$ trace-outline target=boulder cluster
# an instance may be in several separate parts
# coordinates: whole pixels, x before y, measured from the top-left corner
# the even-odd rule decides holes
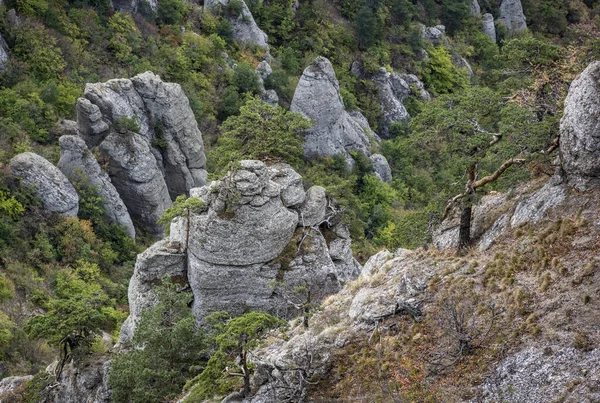
[[[187,98],[178,84],[164,82],[155,74],[147,72],[128,79],[114,79],[104,83],[86,84],[84,97],[77,100],[77,122],[66,121],[61,125],[65,134],[60,139],[61,157],[57,168],[43,158],[33,153],[24,153],[13,158],[9,165],[13,174],[21,179],[22,183],[32,188],[47,210],[75,216],[78,210],[78,195],[68,180],[80,182],[92,187],[102,199],[101,203],[108,221],[122,226],[130,236],[135,237],[134,221],[141,224],[160,237],[164,229],[156,222],[177,196],[204,184],[207,176],[205,168],[206,160],[202,137]]]

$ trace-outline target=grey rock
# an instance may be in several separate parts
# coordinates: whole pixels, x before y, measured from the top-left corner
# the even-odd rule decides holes
[[[103,134],[107,134],[110,127],[102,118],[102,114],[98,106],[92,103],[87,99],[83,98],[79,98],[76,105],[77,119],[78,129],[80,134],[90,148],[94,147],[100,143],[104,138]]]
[[[311,186],[306,193],[306,200],[298,210],[300,219],[299,217],[298,225],[306,227],[311,227],[320,223],[326,218],[328,203],[325,189],[320,186]]]
[[[124,134],[112,133],[100,144],[99,149],[103,156],[108,162],[107,171],[113,184],[127,208],[132,218],[138,221],[152,230],[155,235],[160,236],[164,228],[156,223],[166,209],[172,205],[164,178],[146,140],[139,134],[128,132]]]
[[[49,394],[48,401],[59,403],[110,403],[110,391],[108,388],[108,376],[110,369],[110,361],[93,360],[85,366],[77,365],[72,361],[65,365],[59,383],[53,388],[49,388]]]
[[[99,108],[88,115],[90,122],[95,118],[99,109],[103,121],[113,124],[116,118],[124,117],[135,118],[140,128],[139,133],[147,142],[164,176],[171,198],[188,192],[190,188],[204,185],[207,174],[205,168],[206,160],[202,138],[188,100],[179,84],[163,82],[158,76],[149,71],[129,79],[116,79],[102,83],[86,84],[85,97]],[[82,121],[86,119],[86,111],[82,109]],[[85,131],[80,128],[86,140]],[[88,143],[89,148],[96,145]]]
[[[358,61],[354,61],[351,63],[350,70],[351,74],[352,74],[357,78],[362,78],[364,75],[364,70],[360,62]]]
[[[498,18],[497,23],[502,24],[506,27],[508,34],[512,35],[523,30],[527,29],[526,19],[523,10],[522,5],[520,0],[502,0],[499,13],[500,17]]]
[[[549,210],[561,204],[566,197],[566,188],[560,184],[556,184],[550,180],[546,185],[518,204],[512,217],[510,223],[511,227],[514,228],[524,223],[536,223],[541,221],[546,215]]]
[[[560,125],[560,151],[562,166],[569,184],[581,190],[593,185],[600,183],[600,88],[600,62],[592,62],[572,83],[565,101],[564,113]]]
[[[497,39],[494,19],[492,15],[493,14],[487,13],[482,16],[482,29],[483,33],[490,37],[495,44],[497,40]]]
[[[256,45],[269,50],[268,39],[267,35],[259,28],[245,2],[242,0],[242,13],[238,16],[226,16],[232,27],[234,39],[242,44],[249,45]],[[215,10],[221,7],[226,7],[229,1],[230,0],[205,0],[205,7],[210,10]]]
[[[61,157],[57,167],[70,179],[80,177],[82,173],[87,180],[86,182],[88,186],[95,188],[98,196],[102,198],[100,204],[105,212],[105,217],[110,222],[122,226],[126,231],[130,237],[135,238],[135,230],[129,214],[122,200],[107,174],[102,170],[95,158],[87,147],[83,139],[79,137],[71,135],[63,135],[59,140],[61,151]]]
[[[488,250],[505,231],[509,227],[510,223],[510,216],[507,212],[499,217],[489,229],[481,236],[477,246],[480,251],[484,251]]]
[[[430,41],[437,43],[441,42],[444,36],[445,32],[445,28],[442,24],[434,27],[427,27],[423,24],[419,24],[421,25],[422,36],[423,40]]]
[[[142,310],[155,304],[153,285],[165,275],[172,277],[185,277],[194,296],[193,311],[198,322],[202,323],[210,311],[223,310],[239,315],[249,309],[261,310],[285,316],[295,313],[287,301],[274,292],[270,284],[277,279],[290,287],[307,283],[315,288],[311,294],[317,301],[341,289],[341,282],[355,278],[360,273],[360,266],[352,256],[349,232],[339,217],[330,216],[331,227],[315,228],[298,228],[298,211],[309,205],[308,211],[317,219],[324,215],[328,202],[323,188],[315,187],[305,193],[302,187],[302,179],[288,164],[278,164],[268,167],[261,161],[245,160],[221,180],[190,190],[191,197],[197,197],[205,202],[205,210],[190,214],[188,231],[188,218],[179,217],[172,221],[170,237],[157,243],[139,256],[129,289],[130,315],[121,329],[121,342],[131,339]]]
[[[348,153],[351,151],[359,151],[370,156],[370,140],[361,124],[345,110],[339,90],[339,84],[337,80],[331,63],[325,57],[318,57],[311,65],[304,70],[297,87],[290,107],[290,111],[302,113],[305,117],[314,120],[314,126],[305,132],[304,152],[306,157],[336,155],[343,154],[351,167],[354,162]]]
[[[364,265],[361,272],[361,276],[366,277],[376,274],[379,270],[383,268],[385,263],[391,260],[394,256],[387,250],[383,250],[374,255],[371,256]]]
[[[266,103],[271,105],[274,106],[278,105],[279,101],[279,97],[276,92],[275,90],[270,89],[268,90],[264,90],[260,95],[261,100]]]
[[[389,138],[389,131],[391,123],[407,123],[411,117],[402,102],[403,100],[407,98],[411,91],[408,83],[402,79],[397,73],[390,74],[385,68],[381,68],[379,72],[372,77],[372,81],[377,85],[378,90],[377,94],[382,113],[383,121],[382,129],[380,133],[382,137]]]
[[[392,174],[391,169],[386,158],[382,155],[378,154],[372,154],[370,157],[376,176],[381,180],[385,182],[390,182],[392,179]]]
[[[266,61],[262,61],[257,65],[256,70],[262,80],[265,80],[271,73],[272,75],[272,69],[268,62]]]
[[[270,177],[271,180],[279,185],[281,190],[281,198],[285,207],[297,206],[303,203],[306,197],[306,193],[303,186],[302,177],[287,164],[279,163],[269,167]]]
[[[459,69],[464,69],[470,79],[474,76],[474,73],[471,66],[466,59],[459,54],[455,52],[452,52],[452,57],[451,55],[452,63]]]
[[[424,85],[420,79],[414,74],[399,74],[398,76],[405,82],[409,84],[409,88],[411,86],[415,88],[417,93],[416,94],[421,100],[426,102],[431,101],[432,97],[430,93],[425,90]]]
[[[65,216],[76,216],[78,212],[78,206],[79,198],[75,189],[61,171],[44,158],[32,152],[25,152],[12,158],[9,163],[9,169],[13,176],[20,178],[22,185],[32,188],[35,196],[41,200],[44,208],[49,211],[60,213]]]
[[[471,5],[470,8],[471,15],[476,15],[481,13],[481,9],[479,4],[477,0],[473,0]]]
[[[16,394],[17,390],[22,390],[27,383],[33,379],[33,375],[28,375],[26,376],[15,376],[3,378],[0,382],[0,403],[7,403],[19,401]]]
[[[510,403],[535,403],[556,400],[559,396],[562,401],[592,402],[600,400],[600,391],[598,387],[600,380],[600,368],[597,364],[600,359],[600,349],[585,351],[559,346],[546,346],[534,345],[510,355],[501,362],[495,369],[492,375],[486,378],[480,388],[482,397],[476,401],[487,403],[500,401]]]
[[[186,263],[186,255],[179,250],[181,249],[172,246],[168,240],[162,240],[149,247],[146,251],[138,255],[135,266],[133,275],[130,281],[128,291],[129,309],[130,315],[122,325],[120,334],[119,345],[128,342],[133,336],[135,327],[141,316],[143,309],[153,307],[158,300],[153,288],[162,281],[165,276],[171,278],[177,284],[187,284]]]
[[[20,18],[17,14],[15,10],[16,9],[11,9],[7,12],[6,16],[6,20],[10,27],[16,27],[20,26],[21,22]]]
[[[10,60],[10,57],[8,53],[9,49],[7,44],[5,40],[3,39],[1,35],[0,36],[0,70],[5,70]]]

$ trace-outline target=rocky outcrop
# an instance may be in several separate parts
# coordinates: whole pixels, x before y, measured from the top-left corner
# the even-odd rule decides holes
[[[139,126],[139,133],[148,144],[152,146],[150,150],[155,157],[163,174],[172,198],[187,192],[192,187],[202,186],[205,182],[207,174],[205,170],[206,158],[204,152],[202,137],[188,100],[179,84],[163,82],[158,76],[148,71],[129,79],[120,79],[110,80],[104,83],[87,84],[85,88],[85,98],[99,108],[89,107],[91,114],[82,117],[83,127],[89,122],[97,122],[97,112],[101,112],[101,120],[112,125],[118,118],[133,118]],[[88,103],[82,100],[78,112]],[[90,126],[98,131],[98,123]],[[100,137],[105,137],[109,133],[105,132]],[[87,142],[87,133],[83,134]],[[90,147],[96,145],[87,143]]]
[[[99,160],[102,170],[108,173],[110,181],[118,193],[132,219],[147,227],[157,236],[162,236],[163,227],[155,223],[178,195],[187,193],[191,188],[204,185],[207,174],[205,167],[206,161],[202,136],[188,101],[179,84],[163,82],[158,76],[148,71],[129,79],[115,79],[102,83],[86,84],[85,97],[77,101],[77,123],[78,133]],[[93,163],[94,156],[85,153],[85,157],[70,162],[69,171],[76,169],[97,171]],[[122,210],[114,196],[105,199],[107,213],[110,217],[113,209]],[[132,231],[125,215],[114,213],[115,221]],[[108,188],[104,179],[102,187]]]
[[[314,125],[304,133],[304,153],[306,157],[344,155],[349,167],[353,166],[354,161],[350,155],[350,151],[358,151],[367,156],[371,156],[371,141],[377,141],[377,137],[371,130],[365,118],[358,112],[349,113],[345,110],[339,89],[339,84],[337,80],[331,63],[325,57],[318,57],[304,70],[297,87],[290,107],[290,111],[302,113],[305,117],[314,120]]]
[[[5,403],[16,402],[20,401],[23,397],[27,383],[33,379],[33,375],[29,375],[25,376],[16,376],[3,378],[0,382],[0,403]]]
[[[259,46],[269,51],[268,38],[267,34],[258,27],[249,9],[244,1],[240,0],[242,7],[240,14],[236,16],[224,11],[227,7],[229,0],[206,0],[204,6],[208,9],[214,12],[221,13],[225,16],[232,26],[233,34],[234,39],[241,44]]]
[[[499,13],[500,16],[497,21],[498,24],[503,24],[506,28],[509,35],[512,35],[523,30],[527,29],[526,19],[522,7],[521,0],[502,0]]]
[[[102,169],[87,147],[84,140],[78,136],[68,135],[63,135],[59,140],[61,151],[61,157],[57,167],[71,180],[84,180],[87,185],[95,189],[98,195],[102,200],[100,203],[105,213],[105,218],[110,222],[122,226],[131,238],[135,238],[135,230],[128,211],[119,194],[113,185],[108,175]]]
[[[85,366],[75,365],[72,361],[64,367],[59,383],[54,387],[49,389],[47,401],[65,403],[111,403],[110,392],[107,384],[108,382],[110,367],[110,361],[105,361],[97,359]]]
[[[26,152],[13,157],[8,164],[11,174],[20,179],[22,185],[26,187],[31,188],[37,198],[41,200],[44,209],[52,212],[56,212],[68,216],[77,216],[79,205],[78,207],[79,198],[75,189],[61,171],[44,158],[32,152]]]
[[[426,102],[431,101],[432,97],[430,93],[425,90],[423,82],[414,74],[399,74],[398,76],[407,83],[408,83],[411,88],[411,92],[413,92],[413,87],[416,96],[422,101]]]
[[[563,168],[568,181],[571,185],[581,190],[600,182],[600,140],[600,62],[593,62],[572,82],[564,104],[564,113],[560,125],[560,152]]]
[[[422,36],[423,40],[433,42],[437,44],[441,42],[444,37],[445,33],[445,29],[446,29],[444,25],[439,25],[432,27],[428,27],[423,24],[419,24],[421,25]]]
[[[481,9],[479,4],[477,0],[473,0],[471,5],[470,6],[470,11],[471,15],[476,15],[481,13]]]
[[[565,200],[567,191],[565,187],[555,179],[548,182],[545,186],[517,204],[516,208],[510,220],[511,227],[515,228],[525,223],[538,223],[544,218],[549,210],[559,205]]]
[[[7,44],[5,40],[3,39],[1,35],[0,36],[0,70],[5,70],[10,60],[10,57],[8,53],[9,49]]]
[[[377,85],[379,103],[381,107],[383,123],[380,134],[383,138],[389,138],[389,130],[392,123],[407,123],[411,117],[402,102],[410,95],[411,91],[409,84],[395,72],[389,73],[385,68],[381,68],[379,72],[372,77],[372,81]]]
[[[221,180],[190,191],[191,197],[196,197],[203,201],[202,211],[192,212],[190,216],[177,219],[171,224],[171,238],[157,243],[139,255],[129,289],[131,315],[124,324],[121,334],[121,342],[130,339],[142,309],[156,303],[152,289],[163,276],[180,279],[179,283],[188,283],[194,296],[193,309],[196,318],[200,323],[211,312],[224,309],[234,314],[240,314],[249,309],[283,313],[291,309],[269,284],[278,279],[289,286],[308,282],[318,290],[314,297],[330,294],[340,289],[341,282],[357,277],[361,268],[352,256],[349,233],[341,222],[333,203],[326,196],[323,188],[316,186],[304,191],[300,176],[287,164],[279,164],[269,167],[259,161],[241,161],[240,166]]]
[[[551,397],[560,396],[561,401],[600,401],[600,391],[598,387],[600,380],[600,368],[597,364],[600,360],[600,349],[596,348],[590,351],[584,351],[573,348],[557,346],[550,347],[537,345],[527,348],[509,356],[496,367],[493,374],[486,379],[481,387],[483,399],[477,401],[488,403],[500,401],[511,403],[534,403],[551,400]]]
[[[264,82],[272,72],[271,66],[265,61],[261,61],[256,68],[256,72],[258,73],[260,86],[261,86],[260,90],[259,95],[262,101],[267,103],[271,105],[278,105],[279,98],[275,90],[271,89],[265,89]]]
[[[392,174],[391,169],[385,157],[379,154],[372,154],[370,157],[376,176],[381,180],[385,182],[390,182],[392,179]]]
[[[489,37],[495,44],[497,41],[496,32],[494,19],[492,15],[493,14],[487,13],[482,16],[482,29],[483,33]]]

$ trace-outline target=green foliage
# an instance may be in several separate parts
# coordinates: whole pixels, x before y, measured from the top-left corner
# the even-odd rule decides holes
[[[546,41],[529,36],[523,36],[525,37],[515,38],[504,43],[502,56],[509,68],[518,69],[530,69],[533,67],[541,67],[548,66],[561,59],[563,52],[561,48]]]
[[[15,41],[16,45],[13,49],[14,54],[20,59],[27,64],[28,68],[37,79],[44,80],[55,79],[63,70],[66,66],[61,50],[57,46],[57,41],[43,25],[34,23],[24,24],[15,29]]]
[[[140,127],[137,121],[134,117],[124,116],[115,119],[113,123],[113,129],[119,133],[124,133],[128,131],[139,133]]]
[[[263,102],[258,97],[248,99],[245,105],[240,108],[240,116],[230,116],[221,126],[222,132],[216,147],[209,153],[209,160],[213,163],[212,172],[220,172],[232,161],[243,159],[259,159],[282,160],[296,166],[300,164],[303,153],[302,144],[298,131],[310,128],[310,121],[297,113],[288,112],[278,106],[272,106]]]
[[[195,197],[191,197],[187,198],[186,195],[181,195],[177,197],[172,206],[165,210],[162,216],[157,222],[160,224],[169,225],[174,218],[179,216],[183,216],[187,217],[191,213],[198,213],[204,210],[204,202],[200,199]]]
[[[109,35],[108,44],[108,48],[113,54],[116,60],[123,63],[130,63],[136,61],[137,57],[133,53],[138,50],[142,39],[140,34],[131,16],[125,13],[118,12],[113,15],[108,22],[107,30]]]
[[[187,403],[199,402],[219,394],[225,394],[239,383],[231,378],[225,368],[239,368],[242,374],[248,373],[248,378],[244,380],[249,382],[249,368],[246,360],[247,352],[256,346],[269,330],[286,325],[284,321],[265,313],[257,312],[250,312],[238,317],[232,318],[225,312],[215,312],[207,318],[207,322],[211,328],[217,350],[211,357],[200,375],[188,383],[185,388],[190,387],[190,395],[183,401]]]
[[[428,50],[429,58],[426,62],[424,67],[423,78],[430,91],[436,95],[446,94],[456,90],[463,89],[468,86],[468,80],[465,73],[454,66],[452,62],[450,54],[446,48],[440,46]]]
[[[144,310],[138,324],[132,341],[134,348],[126,353],[120,353],[112,362],[109,383],[112,390],[112,399],[116,401],[139,403],[163,402],[178,395],[187,378],[196,375],[195,369],[203,361],[202,354],[206,347],[205,339],[201,331],[195,331],[195,321],[188,304],[191,294],[178,292],[178,287],[166,278],[160,287],[155,288],[159,302],[155,307]]]
[[[248,63],[243,62],[238,64],[237,64],[233,71],[232,83],[237,89],[240,93],[247,94],[256,94],[260,91],[260,87],[258,74],[254,68]]]
[[[157,13],[157,18],[159,23],[168,25],[172,25],[179,24],[183,18],[184,8],[184,2],[177,0],[158,0]]]
[[[27,330],[30,336],[37,338],[45,338],[51,345],[59,346],[67,352],[89,347],[95,337],[99,335],[103,329],[110,330],[115,328],[124,318],[124,314],[117,311],[112,307],[114,303],[105,293],[97,282],[100,273],[98,267],[81,261],[73,270],[66,270],[58,272],[55,279],[54,288],[55,296],[45,304],[46,314],[34,316],[28,323]]]

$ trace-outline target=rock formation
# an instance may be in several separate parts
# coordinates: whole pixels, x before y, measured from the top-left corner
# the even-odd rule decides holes
[[[105,218],[110,222],[122,226],[131,238],[135,238],[135,230],[128,211],[119,194],[113,185],[107,174],[102,169],[87,147],[83,139],[77,136],[71,135],[63,135],[59,140],[61,151],[61,158],[58,164],[58,168],[71,180],[78,179],[86,179],[86,184],[94,188],[97,192],[98,196],[102,198],[101,206],[105,212]]]
[[[42,201],[43,208],[49,211],[60,213],[66,216],[77,216],[79,205],[78,207],[79,198],[75,189],[61,171],[44,158],[32,152],[26,152],[13,157],[8,164],[11,174],[20,179],[22,185],[32,189],[36,197]]]
[[[10,59],[8,52],[9,49],[7,44],[5,40],[3,39],[1,35],[0,36],[0,70],[5,70]]]
[[[398,77],[403,80],[408,84],[409,84],[409,88],[414,87],[416,91],[416,95],[418,96],[420,100],[426,102],[431,101],[432,97],[430,93],[426,90],[425,90],[423,82],[414,74],[399,74]],[[413,91],[411,88],[411,92]]]
[[[204,185],[207,174],[205,168],[206,161],[202,137],[187,98],[178,84],[164,82],[153,73],[147,72],[128,79],[118,79],[86,85],[84,98],[78,100],[76,109],[78,134],[85,142],[88,149],[99,158],[100,173],[94,163],[94,156],[79,143],[75,144],[72,138],[61,142],[65,156],[72,162],[61,164],[70,172],[79,168],[93,178],[103,171],[109,174],[110,181],[103,179],[100,188],[108,188],[107,182],[113,185],[123,203],[109,190],[105,198],[107,216],[126,228],[132,234],[132,229],[126,216],[117,212],[123,211],[121,204],[125,205],[131,218],[146,226],[157,236],[161,236],[163,229],[156,221],[177,196],[188,192],[191,188]],[[72,147],[76,147],[80,157],[73,155]]]
[[[565,174],[569,183],[579,189],[584,189],[589,186],[600,182],[600,144],[599,140],[600,134],[600,62],[593,62],[572,82],[564,104],[564,113],[560,125],[560,153]]]
[[[247,308],[282,313],[290,308],[268,284],[277,279],[291,286],[306,281],[319,290],[321,298],[340,289],[340,282],[355,278],[360,273],[360,265],[352,258],[349,233],[341,222],[333,202],[327,198],[323,188],[315,186],[305,191],[300,176],[287,164],[277,164],[270,167],[259,161],[245,160],[222,180],[190,191],[191,197],[197,197],[205,203],[202,211],[175,219],[171,225],[171,237],[158,242],[138,257],[129,289],[130,316],[122,327],[121,342],[129,340],[143,308],[154,305],[155,297],[152,288],[166,275],[181,283],[189,284],[194,296],[193,309],[196,318],[200,323],[211,311],[226,310],[234,314],[242,314]]]
[[[315,120],[313,127],[305,132],[304,153],[306,157],[322,156],[343,155],[350,167],[354,165],[354,161],[350,155],[350,151],[358,151],[367,156],[371,155],[371,141],[377,141],[378,137],[371,130],[364,116],[358,112],[349,113],[345,110],[339,89],[339,84],[337,80],[331,63],[325,57],[318,57],[304,70],[297,87],[290,107],[290,111],[302,113],[305,117]]]
[[[494,19],[492,15],[493,14],[487,13],[482,16],[482,29],[483,33],[490,37],[495,44],[497,40]]]
[[[497,21],[499,24],[503,24],[506,28],[509,35],[511,35],[527,28],[526,20],[520,0],[502,0],[500,7],[500,16]]]
[[[466,59],[456,52],[453,51],[451,54],[451,58],[453,65],[459,69],[463,69],[466,73],[469,78],[473,78],[474,74],[473,70],[471,66]]]
[[[444,25],[439,25],[432,27],[428,27],[423,24],[419,24],[421,25],[422,35],[423,40],[427,41],[431,41],[437,44],[441,42],[445,34],[445,29],[446,29]]]
[[[372,81],[377,85],[379,102],[381,106],[383,122],[380,134],[383,138],[388,138],[391,123],[407,123],[411,117],[402,102],[409,96],[411,92],[409,84],[396,72],[389,73],[385,68],[381,68],[379,72],[372,77]]]
[[[481,13],[481,9],[479,4],[477,0],[473,0],[471,5],[470,8],[471,15],[476,15]]]
[[[272,72],[272,68],[266,61],[262,61],[257,65],[256,70],[259,76],[259,82],[261,86],[260,93],[259,95],[262,101],[272,105],[278,105],[279,98],[275,90],[269,89],[268,91],[264,86],[264,82]]]
[[[159,76],[147,71],[130,79],[120,79],[110,80],[104,83],[86,84],[84,97],[99,108],[88,107],[91,113],[86,116],[81,116],[83,124],[80,128],[90,148],[101,141],[89,142],[89,137],[94,136],[104,138],[108,132],[94,134],[84,130],[88,122],[98,122],[97,112],[101,112],[101,118],[105,123],[114,124],[117,118],[134,118],[139,126],[139,133],[147,143],[153,145],[151,151],[159,163],[172,198],[187,192],[190,188],[204,185],[206,178],[205,166],[206,162],[201,134],[199,130],[188,100],[179,84],[162,82]],[[78,107],[78,121],[79,111],[85,109],[86,102],[81,100],[82,107]],[[97,124],[92,126],[98,130]]]
[[[241,0],[242,8],[240,15],[236,16],[233,16],[226,13],[224,15],[230,23],[232,27],[234,39],[241,44],[260,46],[268,51],[269,49],[267,34],[259,28],[246,4],[243,0]],[[214,12],[223,12],[230,0],[206,0],[204,6],[208,9]]]

